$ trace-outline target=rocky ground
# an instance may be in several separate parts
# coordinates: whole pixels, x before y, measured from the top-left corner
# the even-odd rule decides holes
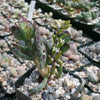
[[[0,82],[7,93],[11,95],[13,93],[15,93],[15,82],[34,65],[34,62],[21,59],[22,58],[17,57],[16,53],[14,52],[12,48],[13,48],[12,43],[17,43],[23,45],[23,41],[19,41],[15,39],[13,35],[10,35],[9,27],[13,24],[17,23],[18,21],[18,14],[20,13],[24,16],[26,17],[28,12],[29,7],[27,3],[23,3],[24,1],[25,0],[21,0],[17,2],[17,0],[7,0],[10,2],[2,1],[4,0],[0,1]],[[91,61],[78,51],[77,47],[78,47],[89,42],[93,41],[92,39],[85,36],[84,36],[82,32],[70,27],[69,31],[68,29],[67,31],[71,34],[71,39],[69,43],[70,46],[71,44],[73,48],[71,50],[61,57],[61,59],[65,68],[66,69],[70,71],[74,71],[74,74],[80,77],[84,80],[86,86],[83,87],[79,92],[77,96],[82,98],[79,100],[100,100],[100,89],[100,66],[99,64],[95,65],[91,64],[86,66],[84,65],[91,63]],[[40,79],[40,75],[37,70],[34,70],[29,77],[26,78],[22,86],[21,85],[18,89],[26,95],[31,97],[32,99],[33,100],[70,100],[73,94],[77,89],[80,84],[81,86],[81,83],[78,78],[75,77],[69,73],[63,73],[62,77],[60,79],[56,79],[56,78],[53,74],[51,78],[48,82],[46,86],[41,92],[31,95],[27,92],[27,89],[30,89],[37,86],[41,80]],[[52,18],[52,13],[42,13],[41,9],[36,10],[35,8],[34,15],[35,21],[36,21],[43,26],[44,25],[45,25],[49,28],[53,28],[49,35],[55,31],[55,28],[60,27],[63,22],[64,24],[64,21],[60,19],[58,20]],[[94,60],[95,60],[100,63],[100,54],[97,47],[100,47],[96,44],[99,44],[100,42],[96,43],[92,45],[81,48],[79,49]],[[2,91],[0,91],[0,97],[4,95]],[[71,52],[73,56],[69,56]],[[5,96],[5,99],[1,99],[3,100],[7,100]],[[42,19],[38,17],[43,17]],[[92,48],[96,48],[95,50]],[[71,29],[72,28],[72,31],[70,31]],[[74,50],[75,52],[72,51]]]

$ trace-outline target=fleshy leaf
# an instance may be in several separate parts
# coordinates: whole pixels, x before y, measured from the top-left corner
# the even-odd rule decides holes
[[[71,36],[70,35],[67,31],[65,31],[57,36],[60,37],[58,38],[64,39],[66,43],[70,40]]]
[[[70,47],[69,45],[65,43],[60,49],[61,52],[62,50],[62,54],[66,52],[66,50],[67,52]]]
[[[55,74],[60,78],[62,76],[63,68],[61,67],[57,67],[57,72],[59,72]]]
[[[47,49],[51,50],[54,43],[53,38],[51,38],[47,40],[45,38],[44,40],[44,44],[49,48]]]
[[[13,54],[15,54],[23,59],[33,61],[35,59],[32,57],[28,56],[17,50],[12,51],[15,53]]]
[[[27,39],[27,37],[25,35],[23,30],[18,26],[12,26],[10,29],[12,33],[15,37],[16,38],[19,40],[23,40],[26,41]]]
[[[19,24],[20,28],[24,31],[24,33],[28,40],[29,40],[33,37],[35,33],[34,28],[32,24],[33,23],[27,22],[28,23],[24,22],[22,22]]]
[[[15,44],[13,44],[14,47],[18,49],[24,54],[28,56],[32,57],[34,53],[34,51],[30,50],[27,46],[23,46]]]
[[[42,56],[41,54],[40,61],[40,69],[43,69],[45,66],[47,58],[47,56],[48,55],[44,54]]]

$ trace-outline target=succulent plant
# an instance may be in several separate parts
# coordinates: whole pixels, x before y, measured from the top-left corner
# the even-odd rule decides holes
[[[77,31],[76,29],[69,27],[67,30],[71,36],[72,39],[77,42],[81,43],[82,41],[82,31],[81,30]]]
[[[95,47],[94,45],[89,48],[89,50],[97,54],[100,54],[100,42],[97,42]]]
[[[82,12],[81,15],[77,15],[76,18],[77,19],[81,21],[88,22],[90,22],[98,17],[99,17],[100,13],[99,11],[94,11],[96,12]]]
[[[69,14],[74,14],[72,13],[78,12],[78,13],[82,11],[88,12],[90,10],[94,7],[96,6],[96,2],[87,2],[87,0],[82,1],[84,0],[75,0],[69,1],[71,0],[64,0],[66,1],[62,2],[64,6],[68,13],[69,11]],[[58,0],[58,1],[59,1],[60,0]],[[61,2],[60,1],[60,3],[61,3]]]
[[[77,54],[77,48],[75,44],[70,44],[70,49],[62,55],[66,57],[69,59],[74,60],[72,61],[76,61],[80,60],[79,54],[78,56]]]
[[[56,0],[56,3],[61,4],[65,4],[65,1],[67,0]]]
[[[15,51],[16,55],[17,55],[23,58],[24,59],[34,61],[35,64],[38,69],[38,70],[43,78],[44,78],[41,84],[40,83],[37,87],[30,90],[28,90],[30,94],[31,93],[37,92],[44,88],[46,84],[49,77],[53,74],[54,74],[58,77],[61,77],[62,73],[62,61],[60,59],[61,55],[66,52],[69,48],[69,45],[67,43],[70,37],[71,36],[67,33],[63,31],[65,29],[69,27],[69,22],[67,21],[57,30],[56,34],[52,34],[52,36],[48,38],[44,38],[49,31],[47,31],[47,29],[42,28],[36,25],[36,23],[32,24],[31,22],[24,18],[20,15],[19,14],[20,19],[19,23],[15,26],[12,26],[10,30],[11,30],[12,34],[14,35],[16,39],[21,40],[25,42],[25,45],[23,45],[13,44],[13,45],[16,49]],[[57,69],[57,72],[54,70]],[[52,67],[48,66],[51,65]],[[44,36],[43,34],[44,32]]]
[[[92,2],[97,2],[98,5],[100,2],[100,0],[89,0]]]
[[[58,28],[59,29],[60,28],[63,23],[64,25],[64,21],[60,19],[56,20],[57,19],[53,20],[52,24],[51,22],[50,24],[51,28],[57,29]]]
[[[100,29],[100,20],[99,22],[95,24],[95,28]]]

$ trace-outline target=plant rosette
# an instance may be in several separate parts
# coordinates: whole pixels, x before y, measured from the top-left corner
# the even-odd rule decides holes
[[[81,11],[87,12],[88,11],[92,11],[96,10],[97,12],[97,10],[96,6],[95,8],[96,4],[97,3],[91,2],[83,1],[85,2],[81,1],[70,1],[66,0],[68,1],[61,0],[63,1],[57,0],[57,2],[56,0],[57,4],[61,5],[60,4],[64,6],[64,7],[66,14],[70,14],[68,15],[72,17],[77,17],[75,16],[81,13]]]
[[[81,14],[80,12],[76,12],[78,11],[73,9],[74,8],[66,8],[66,6],[64,10],[64,8],[61,10],[60,11],[61,14],[69,16],[69,18],[74,18],[72,19],[76,18],[77,15]],[[68,9],[68,10],[67,11],[67,9]]]
[[[98,31],[96,32],[100,33],[100,21],[96,23],[94,27],[94,31]]]
[[[83,12],[79,15],[76,16],[76,19],[82,23],[84,23],[88,25],[92,25],[98,22],[99,22],[99,18],[100,12],[99,11],[96,11],[92,12]]]
[[[63,62],[64,67],[70,71],[77,71],[75,70],[79,69],[90,62],[86,57],[79,52],[76,53],[78,54],[68,57],[66,57],[66,55],[61,57],[61,59]]]
[[[86,57],[79,52],[78,51],[76,44],[70,41],[69,42],[68,44],[70,45],[70,49],[61,56],[61,60],[63,61],[63,64],[65,68],[71,71],[77,71],[75,70],[79,69],[90,62]]]
[[[79,50],[89,57],[90,59],[91,60],[99,63],[100,61],[100,42],[98,41],[99,42],[95,42],[91,44],[88,44],[79,49]]]
[[[70,27],[67,29],[68,33],[71,35],[71,39],[73,39],[69,41],[72,41],[74,44],[75,42],[75,44],[77,47],[87,43],[93,41],[93,40],[85,35],[82,31],[83,30],[77,30],[72,27]]]
[[[100,93],[100,70],[99,65],[91,64],[91,63],[83,67],[80,71],[76,71],[74,74],[78,75],[82,78],[86,80],[86,85],[90,87],[91,90],[90,91],[98,93]],[[91,75],[91,73],[92,73],[92,74]]]

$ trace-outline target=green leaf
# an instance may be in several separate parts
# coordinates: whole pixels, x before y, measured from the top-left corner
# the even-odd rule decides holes
[[[33,28],[33,30],[31,34],[31,38],[33,38],[35,34],[35,28]]]
[[[61,55],[61,50],[55,57],[56,60],[60,59]]]
[[[76,18],[77,19],[82,21],[84,17],[81,15],[77,15]]]
[[[23,29],[26,27],[26,22],[21,22],[19,25],[20,28]]]
[[[50,39],[45,40],[45,43],[49,49],[50,50],[51,50],[54,43],[52,36]]]
[[[63,68],[61,67],[57,67],[57,72],[59,73],[55,74],[60,78],[62,76]]]
[[[12,52],[14,52],[14,54],[22,58],[23,59],[33,61],[34,59],[34,58],[26,55],[16,49]]]
[[[21,24],[20,22],[20,28],[24,31],[25,35],[29,41],[32,37],[33,35],[34,37],[35,32],[35,28],[33,26],[31,22],[27,22],[26,24],[26,22],[22,22]]]
[[[62,50],[62,54],[69,50],[70,46],[69,45],[65,43],[60,49],[61,52]]]
[[[59,33],[62,33],[63,31],[63,29],[59,29]]]
[[[66,43],[71,39],[71,35],[67,33],[69,32],[66,31],[58,35],[59,38],[64,39]]]
[[[15,44],[11,44],[16,48],[19,49],[22,53],[28,56],[33,57],[34,53],[34,51],[30,50],[27,46],[23,46]]]
[[[47,66],[49,64],[50,60],[48,55],[47,54],[47,58],[45,66]]]
[[[59,33],[63,31],[63,30],[68,28],[71,24],[70,25],[70,21],[65,21],[65,23],[60,27],[59,32]]]
[[[28,40],[30,40],[31,39],[32,29],[33,28],[30,27],[26,28],[23,30]]]
[[[12,26],[10,30],[11,30],[12,33],[15,37],[16,38],[19,40],[22,40],[27,41],[27,37],[26,37],[24,32],[20,27],[16,26]]]
[[[65,43],[66,43],[71,39],[71,35],[66,33],[68,35],[63,38],[64,40],[65,38]]]
[[[58,34],[58,38],[62,39],[68,34],[65,34],[64,32],[60,34]]]

